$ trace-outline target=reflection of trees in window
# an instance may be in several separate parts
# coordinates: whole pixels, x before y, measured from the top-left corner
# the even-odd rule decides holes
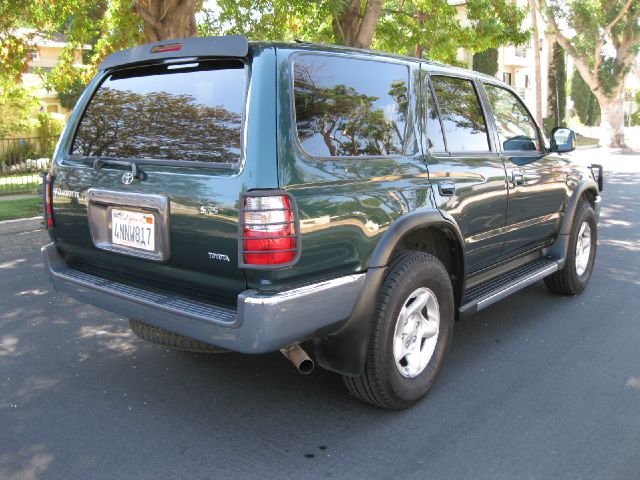
[[[385,96],[368,95],[342,83],[334,83],[330,85],[319,85],[319,73],[324,65],[318,63],[297,61],[294,68],[294,82],[297,132],[301,143],[306,150],[315,155],[326,156],[390,155],[402,153],[408,107],[407,80],[395,80],[386,86],[389,90]],[[380,98],[387,101],[386,105],[380,106]],[[322,138],[322,144],[312,140]],[[375,82],[375,78],[368,81]]]
[[[449,151],[489,151],[486,125],[475,89],[471,81],[457,78],[435,76],[431,78],[437,99],[448,145]]]
[[[192,95],[183,94],[177,95],[162,91],[143,94],[106,87],[102,87],[93,98],[84,116],[75,139],[72,153],[84,156],[96,156],[213,162],[236,163],[240,157],[241,115],[219,106],[209,106],[197,103]]]
[[[520,102],[512,93],[505,89],[491,85],[485,85],[486,92],[493,111],[500,142],[505,150],[535,150],[540,149],[540,143],[533,124],[532,120],[525,109]]]
[[[428,148],[434,152],[442,152],[446,151],[440,119],[431,90],[428,84],[426,85],[428,94],[427,101],[427,132]]]

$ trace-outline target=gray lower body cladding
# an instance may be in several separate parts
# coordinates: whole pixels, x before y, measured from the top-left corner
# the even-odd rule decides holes
[[[68,266],[53,243],[42,247],[45,263],[56,290],[103,309],[159,327],[216,346],[244,353],[265,353],[277,350],[292,343],[310,339],[320,334],[326,334],[350,317],[364,284],[365,274],[355,274],[270,295],[253,290],[247,290],[238,296],[237,311],[193,301],[170,294],[161,294],[133,287],[81,272]]]

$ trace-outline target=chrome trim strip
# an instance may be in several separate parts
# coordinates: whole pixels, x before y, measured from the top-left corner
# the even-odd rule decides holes
[[[364,280],[365,274],[361,273],[342,277],[285,291],[274,295],[267,296],[258,294],[254,296],[248,296],[245,300],[245,304],[275,305],[285,301],[293,301],[298,300],[303,297],[322,293],[335,288],[343,288],[348,287],[354,284],[362,284]]]
[[[524,228],[530,227],[537,224],[544,223],[549,221],[554,220],[560,217],[559,211],[554,213],[526,220],[518,223],[512,224],[507,226],[506,231],[507,234]]]

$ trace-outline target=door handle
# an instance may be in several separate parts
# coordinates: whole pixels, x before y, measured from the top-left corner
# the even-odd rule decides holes
[[[440,195],[445,196],[453,196],[456,188],[454,183],[449,181],[439,182],[438,187]]]
[[[512,173],[512,181],[514,186],[523,185],[525,184],[525,177],[523,173],[514,171]]]

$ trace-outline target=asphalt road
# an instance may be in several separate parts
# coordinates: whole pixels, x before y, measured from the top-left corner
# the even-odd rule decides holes
[[[549,294],[540,282],[456,325],[454,341],[445,369],[429,396],[408,412],[386,412],[363,404],[348,395],[337,375],[319,370],[306,377],[297,374],[280,353],[255,357],[232,354],[198,355],[168,351],[135,338],[122,318],[54,294],[44,272],[38,248],[48,240],[44,232],[0,236],[0,479],[262,479],[266,478],[469,479],[640,479],[640,179],[640,155],[612,158],[604,199],[597,264],[591,284],[583,295],[571,299]]]

